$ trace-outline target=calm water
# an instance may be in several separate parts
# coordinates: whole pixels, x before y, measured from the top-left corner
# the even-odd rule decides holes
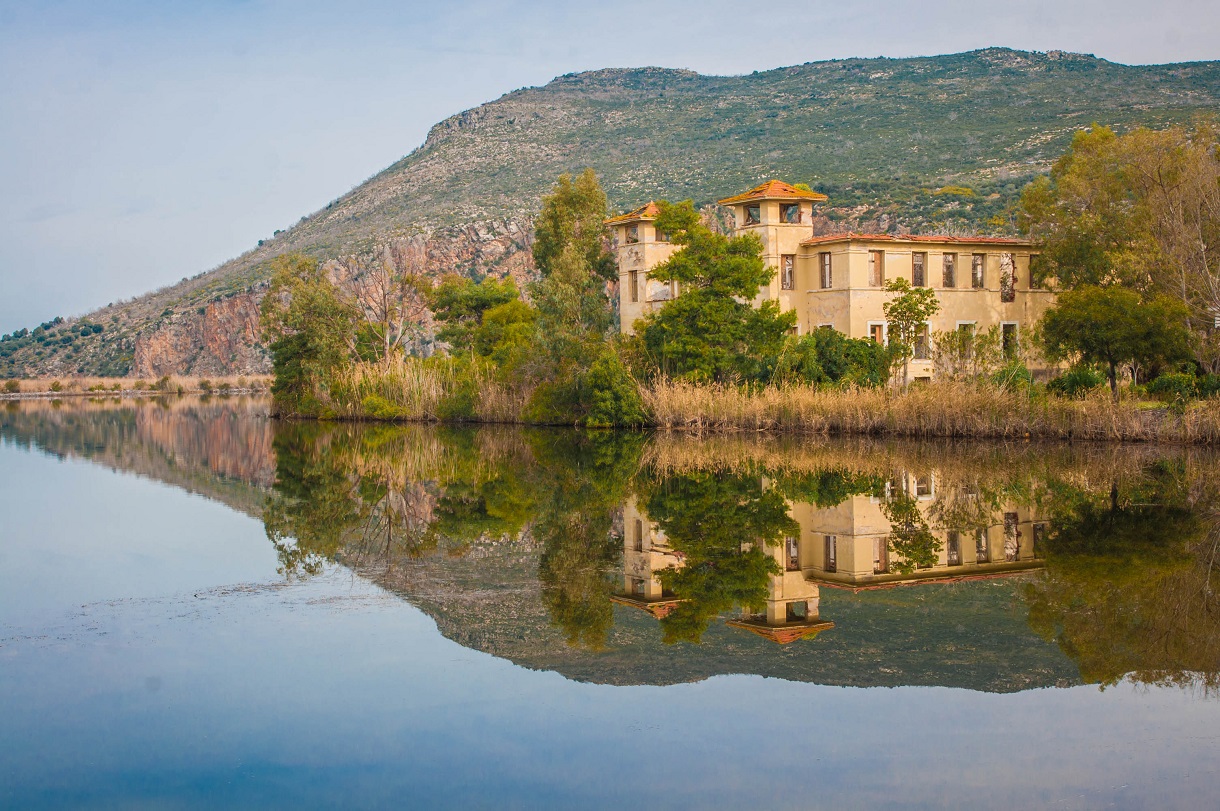
[[[1220,457],[1195,449],[965,445],[583,434],[579,432],[275,425],[258,401],[0,403],[0,805],[5,807],[808,808],[1215,808],[1220,801],[1220,572]]]

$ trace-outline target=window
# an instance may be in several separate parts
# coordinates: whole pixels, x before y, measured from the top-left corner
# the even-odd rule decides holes
[[[630,291],[630,302],[638,302],[639,298],[639,292],[638,273],[635,269],[629,272],[629,280],[628,284]]]
[[[639,578],[631,578],[631,590],[633,595],[639,598],[645,597],[645,589],[646,585],[644,580]]]
[[[926,286],[926,276],[925,271],[927,254],[920,252],[912,254],[912,281],[911,283],[913,287],[922,287]]]
[[[638,224],[632,224],[627,227],[626,232],[626,242],[629,244],[634,244],[639,242],[639,228]]]
[[[1004,524],[1004,544],[1005,560],[1010,563],[1019,560],[1020,552],[1020,539],[1018,527],[1018,514],[1014,512],[1005,512],[1003,516]]]
[[[799,550],[799,543],[798,538],[791,536],[786,536],[785,540],[786,562],[786,571],[800,571]]]
[[[643,533],[643,528],[642,521],[637,518],[634,522],[634,528],[635,532],[634,539],[634,550],[637,552],[644,552]]]
[[[975,330],[975,322],[959,322],[957,326],[958,335],[961,340],[962,355],[968,360],[973,358]]]
[[[785,290],[790,290],[794,289],[794,279],[795,255],[781,255],[781,288]]]
[[[831,261],[831,254],[828,252],[823,252],[819,254],[819,263],[822,289],[829,289],[833,287],[833,283]]]
[[[655,240],[658,242],[670,242],[670,236],[666,232],[656,229],[655,232]]]
[[[976,563],[990,563],[990,551],[987,532],[986,528],[981,528],[976,530],[975,536],[976,548]]]
[[[947,566],[958,566],[962,564],[960,545],[960,533],[956,531],[952,531],[948,533],[947,542]]]
[[[1034,558],[1038,558],[1040,549],[1044,547],[1048,524],[1044,522],[1033,523],[1032,530],[1032,543],[1031,554]]]
[[[1018,333],[1018,327],[1017,323],[1007,322],[1002,324],[1002,349],[1005,357],[1011,359],[1016,357],[1019,348]]]
[[[888,538],[883,537],[881,538],[875,538],[873,543],[874,555],[874,563],[873,574],[883,574],[888,572],[889,568],[888,558],[889,552]]]
[[[824,535],[824,571],[831,573],[837,572],[836,541],[836,536],[832,535]]]
[[[780,204],[780,216],[781,222],[786,223],[795,224],[801,222],[801,214],[799,204]]]
[[[786,622],[796,622],[803,621],[807,618],[808,610],[808,606],[807,601],[794,601],[786,604]]]
[[[1015,301],[1016,282],[1015,261],[1012,253],[1005,253],[1000,256],[1001,277],[1000,275],[1001,302],[1011,302]]]
[[[883,322],[870,322],[868,326],[870,339],[879,344],[886,345],[886,324]]]
[[[943,255],[942,266],[942,286],[950,289],[956,287],[956,276],[955,272],[957,255],[948,253]]]
[[[745,225],[757,224],[761,223],[760,208],[759,204],[745,206]]]
[[[1038,254],[1031,254],[1029,259],[1030,277],[1030,289],[1045,289],[1044,278],[1043,274],[1038,271],[1040,263]]]
[[[983,289],[985,286],[985,266],[986,254],[972,254],[972,287],[975,289]]]
[[[916,497],[921,499],[926,498],[930,498],[933,494],[931,475],[915,476],[915,493]]]
[[[913,358],[917,360],[927,360],[931,358],[929,328],[926,323],[919,326],[916,333]]]
[[[884,260],[884,251],[869,251],[869,285],[873,287],[882,287],[885,281]]]

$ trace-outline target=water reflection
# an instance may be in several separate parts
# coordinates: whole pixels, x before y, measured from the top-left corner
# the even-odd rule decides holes
[[[1215,688],[1220,670],[1220,632],[1212,573],[1220,544],[1220,464],[1215,454],[1190,448],[1033,446],[657,436],[559,431],[270,423],[256,401],[172,401],[159,403],[23,404],[0,411],[0,439],[154,476],[261,516],[285,578],[307,578],[339,563],[427,611],[444,634],[466,646],[580,679],[614,683],[667,683],[741,671],[835,684],[940,684],[1003,691],[1077,682],[1108,684],[1124,679]]]

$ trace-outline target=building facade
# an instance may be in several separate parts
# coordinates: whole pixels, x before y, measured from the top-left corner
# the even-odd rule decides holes
[[[814,236],[812,224],[814,206],[828,199],[824,195],[772,180],[747,192],[718,201],[733,212],[735,234],[756,233],[763,244],[763,260],[776,272],[770,283],[760,290],[758,301],[775,300],[783,311],[796,311],[798,335],[828,326],[850,337],[888,342],[888,330],[882,306],[894,296],[883,289],[888,281],[903,277],[913,286],[934,289],[941,308],[927,323],[925,337],[918,342],[910,373],[914,379],[932,376],[931,335],[962,329],[979,335],[997,327],[1005,350],[1012,352],[1019,348],[1023,332],[1031,328],[1054,302],[1054,292],[1034,286],[1029,264],[1035,254],[1030,241],[987,237],[913,236],[850,233]],[[608,221],[619,268],[621,330],[632,334],[636,321],[680,293],[675,285],[648,279],[648,272],[671,256],[677,248],[655,226],[658,208],[651,203]]]

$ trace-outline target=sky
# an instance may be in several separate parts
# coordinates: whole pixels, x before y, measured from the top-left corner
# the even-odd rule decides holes
[[[703,0],[591,3],[557,0],[450,0],[383,2],[192,1],[0,0],[0,334],[60,315],[70,317],[210,269],[326,204],[417,147],[435,122],[519,88],[544,84],[556,75],[597,68],[654,65],[734,75],[822,59],[952,53],[990,46],[1084,52],[1128,65],[1220,59],[1220,5],[1211,0],[1009,0],[1003,3],[923,0],[795,0]]]

